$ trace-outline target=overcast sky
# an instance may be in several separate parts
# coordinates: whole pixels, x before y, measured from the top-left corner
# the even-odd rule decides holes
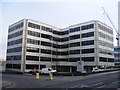
[[[118,1],[120,0],[1,0],[0,5],[0,13],[3,13],[1,14],[0,15],[0,25],[2,25],[2,27],[0,27],[0,34],[1,32],[0,39],[1,37],[0,44],[0,58],[4,58],[5,59],[7,43],[8,27],[10,25],[22,19],[31,19],[45,23],[49,24],[58,28],[64,28],[69,26],[75,24],[92,20],[98,20],[103,22],[111,26],[112,27],[111,23],[110,22],[106,16],[105,16],[101,7],[103,6],[106,10],[109,15],[109,16],[116,27],[117,29],[118,27]],[[115,38],[116,33],[114,31],[114,45],[116,46],[117,44]]]

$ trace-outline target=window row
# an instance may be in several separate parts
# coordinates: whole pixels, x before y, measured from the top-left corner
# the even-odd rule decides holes
[[[81,34],[81,38],[93,37],[94,36],[94,32],[91,32],[87,33]]]
[[[108,40],[113,41],[113,37],[107,35],[103,33],[100,32],[98,33],[100,37]]]
[[[81,30],[85,30],[94,28],[94,24],[91,24],[87,25],[81,26]]]
[[[22,35],[23,34],[23,30],[9,35],[8,34],[8,39],[17,37]]]
[[[13,56],[8,56],[7,55],[6,60],[21,60],[21,55],[17,55]]]
[[[114,48],[114,45],[110,43],[99,40],[99,44],[102,46],[112,48]]]
[[[90,40],[88,41],[82,41],[81,45],[82,43],[82,46],[93,45],[94,45],[94,40]]]
[[[20,39],[8,42],[8,46],[14,45],[22,43],[22,38]]]
[[[28,30],[28,35],[35,36],[36,37],[40,37],[40,33],[38,32],[36,32]]]
[[[99,57],[99,61],[104,62],[114,62],[114,60],[115,59],[111,58]]]
[[[113,55],[114,52],[109,50],[103,49],[99,49],[99,53],[111,55]]]
[[[17,69],[21,69],[21,65],[19,64],[6,64],[6,68],[10,68]]]
[[[59,65],[59,61],[66,62],[75,62],[80,61],[80,57],[76,58],[61,58],[63,59],[58,58],[44,57],[40,57],[40,61],[50,61],[48,62],[53,61],[58,61],[57,65],[58,63]],[[26,60],[37,61],[39,61],[39,57],[37,56],[26,56]],[[81,57],[82,61],[87,62],[94,62],[94,57],[82,57],[82,59]],[[109,61],[110,61],[110,60],[109,59]]]
[[[77,28],[71,28],[69,31],[70,33],[80,31],[80,27],[75,27]]]
[[[40,45],[40,41],[32,39],[28,39],[27,37],[27,43],[38,45]]]
[[[111,34],[113,34],[113,30],[110,29],[102,25],[98,24],[98,28],[102,30]]]
[[[70,40],[77,39],[81,38],[80,37],[80,34],[76,34],[78,35],[74,35],[70,36]]]
[[[21,52],[22,51],[22,47],[19,47],[15,48],[7,49],[7,53],[8,53]]]
[[[9,32],[13,31],[22,27],[23,27],[23,22],[19,24],[9,28]]]

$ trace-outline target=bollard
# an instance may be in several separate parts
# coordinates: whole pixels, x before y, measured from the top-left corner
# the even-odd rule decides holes
[[[52,80],[53,78],[53,77],[52,73],[49,73],[49,79]]]
[[[39,79],[39,73],[36,73],[36,79]]]

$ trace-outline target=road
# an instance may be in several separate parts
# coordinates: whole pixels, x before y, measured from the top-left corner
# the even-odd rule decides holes
[[[48,77],[49,76],[40,76],[40,78],[38,79],[35,78],[35,76],[27,74],[22,75],[10,74],[3,74],[2,77],[4,81],[8,81],[12,83],[13,85],[6,88],[66,88],[70,89],[79,88],[91,88],[92,90],[96,90],[100,88],[119,88],[120,86],[120,77],[118,71],[113,71],[115,72],[111,72],[95,74],[87,76],[70,76],[66,77],[62,76],[55,76],[54,75],[53,80],[49,80]]]

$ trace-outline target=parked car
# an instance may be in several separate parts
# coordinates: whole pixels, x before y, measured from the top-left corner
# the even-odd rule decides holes
[[[40,73],[44,74],[55,73],[58,71],[51,69],[53,68],[42,68],[40,71]]]
[[[103,69],[95,68],[93,68],[92,72],[98,72],[105,71]]]

